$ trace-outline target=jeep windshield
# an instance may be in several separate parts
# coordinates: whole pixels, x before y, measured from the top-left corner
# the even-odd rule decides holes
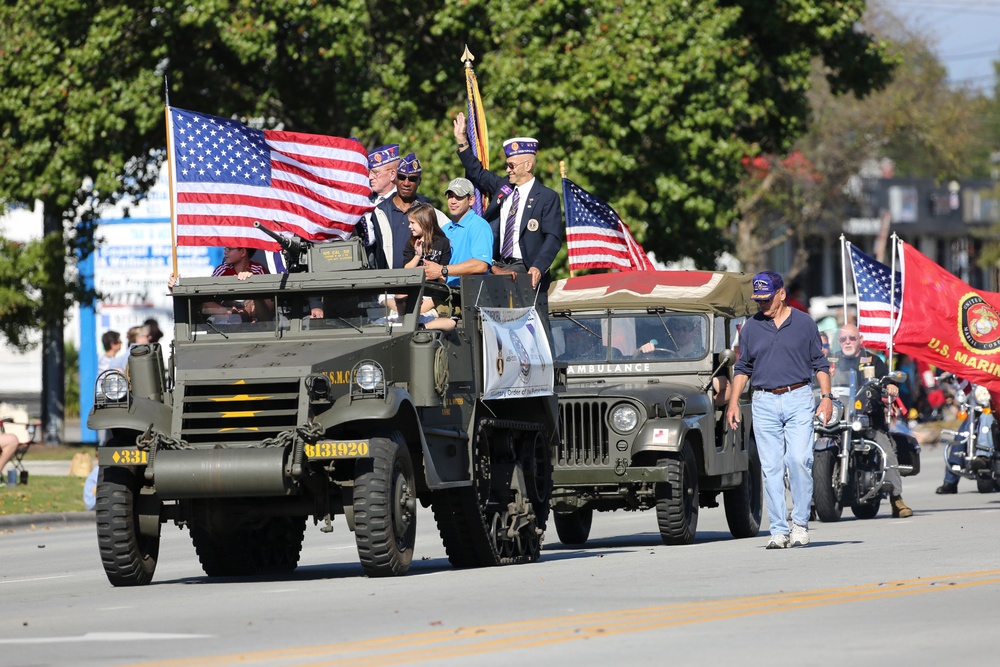
[[[587,315],[583,316],[555,315],[550,320],[554,356],[556,360],[572,363],[585,363],[622,360],[685,361],[703,359],[708,349],[708,321],[704,315],[655,313],[637,314],[612,313],[605,315]]]
[[[360,332],[372,327],[386,328],[399,325],[405,315],[413,313],[419,298],[420,286],[406,286],[389,292],[384,289],[284,293],[271,291],[258,293],[241,292],[238,299],[222,294],[195,297],[190,300],[190,316],[196,332],[228,336],[232,334],[273,331],[318,330],[344,329]],[[294,320],[300,320],[301,326],[293,326]]]

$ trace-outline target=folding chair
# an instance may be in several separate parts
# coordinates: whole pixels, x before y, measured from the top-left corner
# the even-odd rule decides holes
[[[23,457],[29,450],[40,430],[40,422],[34,421],[23,423],[16,422],[10,419],[0,419],[0,433],[8,432],[7,426],[12,427],[8,430],[17,435],[19,440],[19,444],[15,453],[10,462],[12,466],[18,473],[19,484],[27,484],[29,474],[23,463]],[[0,482],[6,484],[6,476]]]

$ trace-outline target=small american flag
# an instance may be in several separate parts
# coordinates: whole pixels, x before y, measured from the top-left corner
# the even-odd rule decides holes
[[[247,128],[237,121],[168,107],[168,130],[171,183],[178,245],[231,246],[277,250],[279,245],[253,227],[254,220],[273,230],[292,232],[306,240],[317,241],[349,237],[357,220],[374,209],[368,198],[370,191],[366,150],[355,140],[327,136]]]
[[[893,286],[890,268],[858,250],[851,243],[847,241],[855,284],[858,312],[858,327],[866,347],[876,349],[887,349],[891,336],[891,328],[893,321],[893,311],[890,307],[890,290],[894,289],[894,308],[897,318],[902,300],[902,279],[899,271],[895,272],[895,282]]]
[[[568,179],[563,178],[563,188],[566,216],[568,260],[570,270],[601,268],[617,269],[622,271],[655,270],[644,250],[633,238],[627,226],[612,208]]]

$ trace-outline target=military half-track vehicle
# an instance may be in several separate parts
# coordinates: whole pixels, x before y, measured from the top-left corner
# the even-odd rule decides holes
[[[589,537],[594,511],[655,509],[660,536],[665,544],[689,544],[695,537],[700,507],[716,507],[722,493],[728,525],[734,537],[752,537],[759,531],[762,509],[762,475],[752,434],[749,399],[741,398],[742,423],[736,431],[727,427],[725,402],[736,354],[737,325],[750,315],[752,289],[749,276],[717,272],[660,271],[588,275],[555,282],[548,296],[554,360],[566,364],[566,382],[559,394],[560,440],[553,456],[553,518],[559,539],[565,544],[584,544]]]
[[[329,533],[338,514],[354,533],[361,564],[370,577],[407,573],[413,553],[418,502],[431,507],[450,562],[457,567],[492,566],[538,560],[551,487],[550,449],[556,437],[556,396],[483,401],[484,345],[478,306],[529,307],[535,297],[527,277],[515,281],[499,276],[464,277],[457,289],[425,281],[422,269],[368,270],[361,246],[354,240],[313,245],[298,242],[286,252],[286,262],[295,272],[237,278],[182,278],[173,289],[175,337],[168,365],[158,345],[138,345],[131,350],[127,375],[111,370],[98,377],[95,406],[87,421],[92,429],[107,429],[111,435],[97,453],[101,468],[96,505],[99,551],[108,580],[117,586],[149,584],[156,568],[161,526],[168,521],[188,529],[204,572],[211,577],[289,572],[297,567],[307,519]],[[461,317],[453,331],[439,331],[421,326],[418,306],[426,295]]]

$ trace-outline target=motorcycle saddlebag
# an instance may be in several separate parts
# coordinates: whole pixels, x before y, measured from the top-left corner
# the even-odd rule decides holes
[[[892,432],[891,434],[896,448],[898,461],[901,466],[912,466],[912,471],[900,470],[901,476],[912,476],[917,475],[920,471],[920,447],[916,439],[912,436],[901,433]]]

